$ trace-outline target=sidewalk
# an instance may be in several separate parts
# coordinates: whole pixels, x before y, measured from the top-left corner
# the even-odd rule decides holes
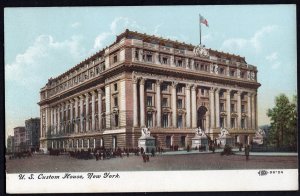
[[[294,152],[250,152],[250,155],[253,156],[298,156],[298,153]],[[209,154],[213,152],[211,151],[206,151],[192,150],[188,152],[185,150],[181,151],[170,151],[164,152],[161,154],[156,153],[157,156],[166,155],[178,155],[195,154]],[[235,155],[245,155],[245,153],[244,151],[240,152],[239,151],[238,149],[234,149],[231,151],[233,151]],[[215,153],[219,153],[223,152],[223,149],[217,149],[216,148]]]

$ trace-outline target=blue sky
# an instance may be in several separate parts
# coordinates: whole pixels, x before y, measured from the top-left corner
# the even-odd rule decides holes
[[[13,133],[13,128],[17,126],[23,126],[25,119],[32,117],[39,117],[39,108],[37,104],[39,100],[39,91],[46,83],[48,78],[57,76],[104,47],[111,44],[119,33],[123,32],[126,28],[144,33],[160,36],[196,45],[199,41],[199,33],[198,18],[200,13],[208,20],[209,28],[202,26],[202,42],[206,47],[246,57],[246,61],[250,64],[256,65],[258,69],[258,81],[263,85],[259,88],[258,95],[259,125],[268,124],[269,120],[266,115],[266,110],[274,105],[274,97],[281,93],[285,93],[290,97],[297,93],[296,38],[296,7],[292,5],[261,5],[257,6],[158,6],[136,7],[100,7],[46,8],[6,8],[4,21],[5,45],[5,81],[6,135]]]

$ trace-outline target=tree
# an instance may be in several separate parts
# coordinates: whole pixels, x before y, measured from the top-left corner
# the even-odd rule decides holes
[[[281,94],[275,98],[275,107],[271,109],[268,109],[267,114],[268,117],[270,117],[271,123],[269,139],[270,139],[271,143],[272,141],[276,143],[277,147],[282,146],[291,146],[295,147],[297,144],[297,98],[298,97],[294,96],[292,101],[290,102],[287,96],[283,94]]]

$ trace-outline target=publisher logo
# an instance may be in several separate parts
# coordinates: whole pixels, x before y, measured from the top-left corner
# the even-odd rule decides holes
[[[261,170],[258,172],[259,176],[264,176],[268,174],[268,171],[264,170]]]

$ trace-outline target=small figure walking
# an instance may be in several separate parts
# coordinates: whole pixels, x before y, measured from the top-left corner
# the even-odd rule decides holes
[[[249,145],[246,145],[245,147],[245,151],[246,161],[250,160],[249,159],[249,154],[250,148],[249,150]]]
[[[190,146],[188,144],[187,148],[187,152],[191,151],[190,150]]]

